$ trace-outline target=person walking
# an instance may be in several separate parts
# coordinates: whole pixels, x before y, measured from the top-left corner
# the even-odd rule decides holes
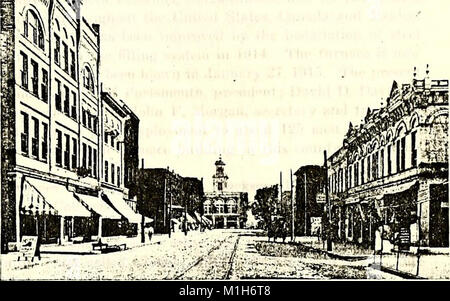
[[[151,225],[148,230],[149,241],[151,241],[152,237],[154,233],[154,229]]]

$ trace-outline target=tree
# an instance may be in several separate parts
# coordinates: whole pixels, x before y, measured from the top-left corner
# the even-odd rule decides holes
[[[257,190],[255,197],[254,196],[255,201],[252,207],[252,212],[255,217],[263,222],[263,228],[268,230],[272,223],[272,216],[277,213],[278,205],[278,185],[273,185],[275,186],[265,187]]]

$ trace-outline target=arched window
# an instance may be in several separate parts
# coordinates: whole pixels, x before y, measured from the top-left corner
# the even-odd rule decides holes
[[[205,214],[209,214],[212,213],[211,210],[211,202],[208,200],[204,202],[204,212]]]
[[[227,201],[227,207],[228,213],[236,213],[237,211],[236,201],[233,199],[231,199]]]
[[[214,205],[216,209],[216,212],[220,214],[220,213],[224,213],[224,201],[222,199],[218,199],[220,200],[215,201]]]
[[[44,34],[42,24],[41,24],[37,15],[34,11],[30,10],[29,9],[26,13],[24,23],[24,36],[41,49],[44,50]]]
[[[94,86],[93,75],[91,71],[88,67],[86,67],[84,68],[83,81],[84,87],[90,91],[90,92],[94,93]]]

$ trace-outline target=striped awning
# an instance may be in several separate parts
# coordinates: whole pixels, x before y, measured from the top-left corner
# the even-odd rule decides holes
[[[73,192],[67,190],[65,186],[51,182],[46,181],[33,178],[27,178],[25,182],[29,184],[29,185],[39,195],[36,203],[33,199],[33,192],[31,200],[25,198],[25,192],[22,204],[22,208],[25,210],[36,205],[44,207],[42,209],[38,208],[36,212],[45,212],[44,206],[49,205],[49,212],[54,210],[55,215],[73,217],[90,217],[91,213],[76,199]],[[39,201],[41,197],[44,201]]]
[[[108,199],[114,208],[131,223],[141,223],[142,220],[142,216],[134,212],[133,210],[126,202],[123,198],[123,193],[104,191],[103,192],[102,196]]]
[[[91,210],[92,210],[99,214],[102,218],[119,220],[121,219],[121,215],[119,214],[105,202],[100,198],[96,196],[91,196],[83,194],[75,194],[75,196]]]

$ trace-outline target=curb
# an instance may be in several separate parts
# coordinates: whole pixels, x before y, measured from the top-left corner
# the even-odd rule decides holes
[[[428,278],[426,278],[414,275],[413,274],[401,271],[397,271],[397,270],[385,267],[378,264],[369,264],[368,267],[374,269],[379,270],[383,272],[387,273],[406,279],[412,279],[423,280]]]

